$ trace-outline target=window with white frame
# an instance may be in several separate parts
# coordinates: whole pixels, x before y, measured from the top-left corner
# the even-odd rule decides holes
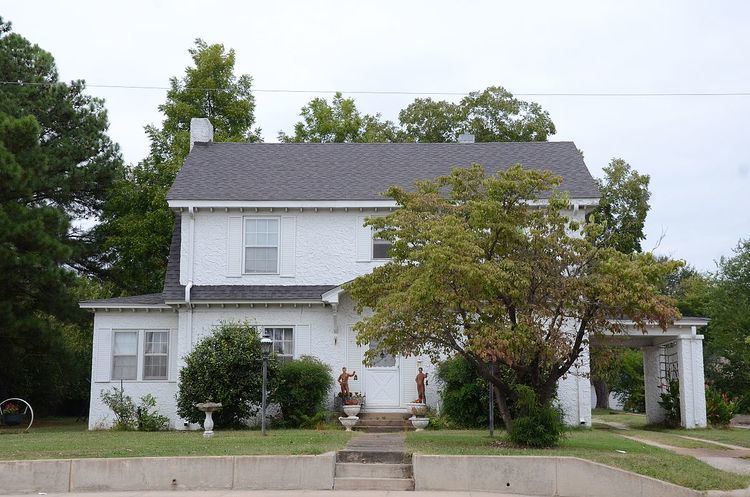
[[[279,246],[279,218],[246,218],[244,226],[244,259],[245,263],[244,272],[251,274],[278,274]]]
[[[137,360],[138,338],[139,332],[134,330],[129,330],[125,331],[115,331],[113,338],[112,371],[111,380],[137,380],[137,375],[138,362]]]
[[[169,332],[165,330],[152,331],[144,330],[144,343],[143,380],[155,380],[160,379],[165,381],[168,377]]]
[[[383,239],[373,237],[372,244],[372,259],[390,259],[391,242]]]
[[[272,340],[272,349],[279,360],[284,361],[293,360],[294,348],[293,327],[266,327],[264,330]]]

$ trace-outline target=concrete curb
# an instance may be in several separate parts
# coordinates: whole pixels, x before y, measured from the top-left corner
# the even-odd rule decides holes
[[[280,456],[161,457],[10,461],[0,461],[0,494],[48,492],[53,493],[96,491],[187,490],[226,490],[230,489],[295,490],[332,490],[334,481],[335,453],[330,452],[320,455]]]
[[[701,497],[704,493],[605,465],[573,457],[503,456],[447,456],[414,454],[413,459],[415,491],[445,491],[492,492],[540,496],[581,497]]]

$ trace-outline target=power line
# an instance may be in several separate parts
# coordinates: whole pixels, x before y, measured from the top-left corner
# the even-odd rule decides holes
[[[535,97],[554,96],[565,97],[685,97],[750,96],[750,91],[691,91],[687,92],[522,92],[512,93],[516,96]],[[430,91],[369,90],[352,90],[348,91],[340,90],[302,89],[279,88],[257,88],[250,92],[263,93],[316,94],[334,94],[338,92],[345,94],[384,95],[424,96],[466,96],[470,92]],[[90,88],[141,90],[170,90],[172,87],[158,86],[114,84],[85,84]],[[51,86],[51,83],[37,82],[0,81],[0,85],[9,86]],[[200,91],[210,91],[215,92],[228,91],[228,88],[191,87],[185,89]]]

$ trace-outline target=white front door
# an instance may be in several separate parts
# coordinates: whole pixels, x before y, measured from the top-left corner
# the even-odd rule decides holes
[[[395,408],[399,406],[400,387],[399,384],[399,363],[397,358],[388,354],[380,353],[371,366],[365,367],[365,408]],[[377,344],[372,343],[368,346],[371,350],[377,348]]]

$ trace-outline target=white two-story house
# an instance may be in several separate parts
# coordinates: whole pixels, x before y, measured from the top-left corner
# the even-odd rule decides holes
[[[277,355],[292,358],[311,354],[328,363],[336,374],[343,365],[358,375],[350,381],[351,391],[364,393],[368,410],[401,411],[417,397],[415,378],[419,364],[432,376],[435,368],[426,358],[383,356],[373,365],[362,365],[364,347],[357,346],[352,327],[359,318],[341,285],[387,261],[388,246],[363,225],[365,217],[388,214],[397,204],[380,194],[391,184],[410,186],[414,181],[448,173],[452,167],[480,163],[491,172],[519,163],[528,168],[547,169],[561,176],[571,199],[570,216],[585,216],[597,203],[598,188],[573,142],[411,144],[271,144],[213,143],[209,120],[193,120],[191,132],[192,148],[167,197],[176,216],[166,279],[163,293],[83,302],[81,306],[95,312],[89,428],[106,427],[113,417],[100,400],[100,391],[123,384],[126,393],[135,398],[149,392],[156,396],[159,408],[177,429],[188,426],[175,413],[178,373],[185,355],[221,321],[246,320],[270,332]],[[590,391],[587,358],[583,360],[559,385],[559,398],[569,424],[590,424]],[[440,402],[435,379],[428,384],[427,401],[432,404]]]

